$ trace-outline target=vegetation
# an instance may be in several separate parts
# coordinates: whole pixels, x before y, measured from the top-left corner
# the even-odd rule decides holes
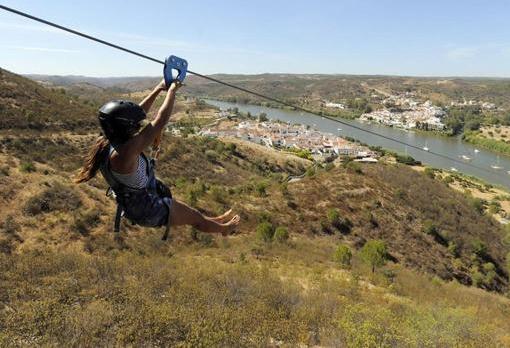
[[[307,346],[508,346],[510,341],[508,284],[506,232],[487,214],[482,214],[466,196],[406,166],[383,163],[330,168],[312,167],[307,160],[239,141],[205,138],[195,135],[165,138],[157,170],[161,179],[171,186],[174,197],[191,202],[196,208],[210,216],[219,215],[231,206],[243,219],[236,234],[226,238],[183,227],[172,228],[170,242],[160,242],[161,231],[123,223],[121,235],[114,239],[111,232],[115,207],[114,201],[104,195],[106,184],[99,178],[81,186],[70,183],[87,147],[94,141],[98,129],[67,129],[68,125],[51,124],[49,130],[22,128],[26,119],[20,118],[15,132],[0,132],[0,168],[10,168],[0,173],[0,336],[0,346]],[[39,88],[48,99],[29,99],[51,104],[60,98],[72,98],[71,91],[50,91],[16,77],[17,88]],[[178,99],[176,119],[211,112],[202,105]],[[302,174],[309,167],[312,174],[290,184],[284,178]],[[21,171],[21,164],[31,161],[38,170],[34,172]],[[4,82],[15,95],[21,94],[4,74]],[[30,112],[32,102],[23,102],[22,107]],[[90,121],[80,118],[77,112],[76,125]],[[434,227],[423,231],[429,220]],[[481,289],[467,287],[475,282]]]
[[[383,266],[386,262],[388,256],[386,244],[382,241],[378,240],[369,240],[363,247],[360,252],[360,256],[364,262],[368,263],[371,267],[373,272],[375,272],[375,268]]]
[[[335,251],[334,256],[334,260],[342,267],[348,267],[351,265],[352,253],[349,247],[345,245],[339,245]]]
[[[492,151],[497,152],[504,154],[510,154],[510,144],[502,141],[488,138],[482,137],[479,132],[474,132],[470,131],[463,134],[463,139],[468,142],[478,146]]]

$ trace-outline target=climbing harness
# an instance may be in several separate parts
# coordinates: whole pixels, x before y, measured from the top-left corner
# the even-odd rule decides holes
[[[153,159],[150,159],[142,153],[142,158],[146,163],[146,174],[149,180],[145,188],[135,188],[124,184],[117,179],[113,174],[110,167],[110,156],[106,156],[100,167],[100,171],[109,185],[105,195],[114,197],[117,203],[114,226],[114,232],[119,234],[121,219],[123,216],[127,217],[133,225],[137,224],[141,226],[152,227],[158,227],[165,226],[165,231],[162,240],[168,239],[170,228],[170,215],[172,200],[172,195],[169,188],[156,178],[154,170],[155,163]],[[109,154],[114,150],[113,146],[109,150]],[[165,211],[169,212],[166,215]]]

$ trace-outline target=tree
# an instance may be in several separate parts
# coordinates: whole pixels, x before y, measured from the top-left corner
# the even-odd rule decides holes
[[[345,245],[339,245],[336,250],[334,254],[334,260],[340,264],[340,266],[345,267],[349,267],[351,263],[352,255],[352,253],[350,249]]]
[[[259,122],[264,122],[268,121],[268,118],[266,113],[260,113],[258,118]]]
[[[371,240],[366,242],[360,252],[360,256],[363,261],[371,265],[372,269],[372,272],[374,272],[376,267],[381,267],[386,263],[388,255],[386,246],[384,242],[379,240]]]

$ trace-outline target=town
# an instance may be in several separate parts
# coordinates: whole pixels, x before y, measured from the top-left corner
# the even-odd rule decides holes
[[[207,126],[200,130],[199,134],[203,136],[218,137],[233,137],[245,140],[266,146],[270,148],[290,151],[294,152],[305,151],[316,161],[323,161],[329,158],[344,157],[352,158],[360,162],[377,162],[377,153],[372,151],[367,147],[346,139],[329,133],[321,132],[308,126],[273,121],[265,119],[261,120],[254,118],[247,120],[235,120],[234,114],[229,114],[225,111],[222,111],[218,120],[211,125]]]
[[[461,102],[452,101],[449,106],[443,107],[436,106],[429,100],[423,102],[419,102],[412,98],[417,96],[412,92],[408,92],[401,94],[387,96],[380,104],[382,108],[362,114],[359,118],[360,121],[367,121],[376,122],[387,126],[408,129],[418,129],[432,131],[442,131],[446,130],[446,126],[443,121],[449,107],[464,107],[475,106],[488,111],[494,111],[498,109],[494,103],[470,100],[468,101],[464,100]],[[343,108],[342,104],[328,102],[324,105],[328,107]]]
[[[446,113],[441,107],[434,106],[431,101],[427,101],[420,103],[411,98],[415,95],[409,91],[402,95],[391,95],[382,101],[383,109],[373,111],[369,113],[362,114],[359,119],[362,121],[374,121],[388,126],[406,129],[417,129],[443,131],[446,128],[442,120]]]

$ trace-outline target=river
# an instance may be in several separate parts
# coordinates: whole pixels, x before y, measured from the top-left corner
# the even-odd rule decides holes
[[[262,113],[266,113],[269,119],[312,126],[318,130],[341,136],[349,136],[369,145],[378,146],[401,153],[406,153],[425,164],[433,167],[447,169],[455,168],[460,172],[480,178],[489,183],[503,186],[510,190],[510,175],[506,173],[510,168],[510,157],[498,154],[479,148],[479,152],[475,152],[476,147],[468,143],[463,142],[459,137],[445,137],[429,133],[408,131],[376,124],[361,122],[357,120],[349,120],[341,119],[346,125],[308,113],[253,105],[239,104],[207,99],[206,102],[223,110],[236,107],[243,112],[250,112],[253,116]],[[403,145],[351,127],[348,125],[354,125],[404,142],[422,148],[426,146],[432,151],[457,159],[462,162],[461,155],[467,156],[472,159],[469,163],[486,170],[481,169],[434,155],[430,153],[412,148],[407,148]],[[499,170],[492,169],[490,165],[496,165],[503,168]]]

